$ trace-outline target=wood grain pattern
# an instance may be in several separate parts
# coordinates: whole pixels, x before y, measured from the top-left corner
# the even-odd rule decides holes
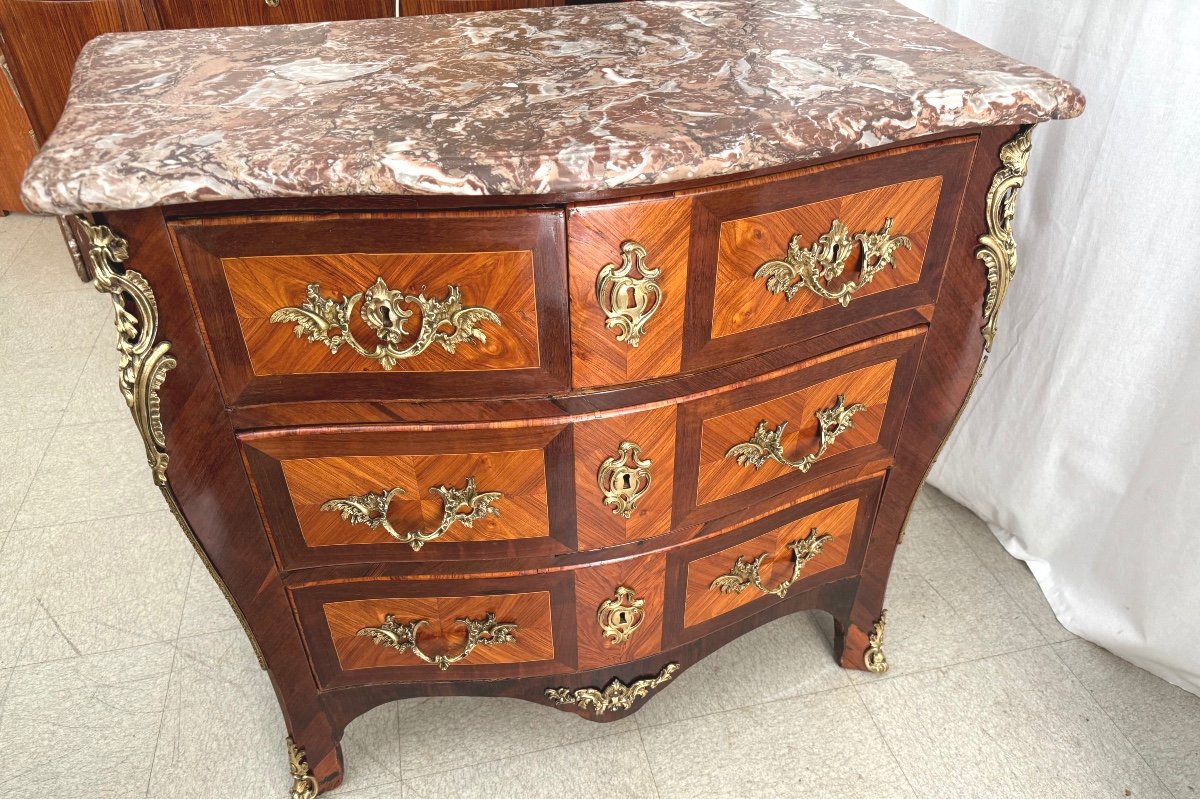
[[[428,14],[458,13],[553,6],[564,6],[564,0],[400,0],[401,16],[412,16]]]
[[[15,85],[8,77],[7,65],[0,50],[0,212],[25,212],[18,189],[24,172],[37,149],[33,139],[32,124],[16,92]]]
[[[793,567],[793,554],[789,545],[806,537],[815,529],[820,534],[834,536],[824,546],[821,552],[804,566],[799,579],[807,580],[846,561],[859,508],[859,499],[853,499],[790,523],[768,532],[688,563],[685,596],[684,627],[691,627],[727,613],[748,603],[777,601],[780,597],[763,593],[751,585],[740,592],[725,593],[711,586],[715,578],[728,574],[740,556],[750,563],[761,554],[768,553],[759,570],[761,582],[770,589],[791,578]]]
[[[212,350],[229,405],[280,401],[410,399],[516,396],[566,390],[569,379],[569,341],[563,211],[533,210],[521,214],[507,211],[403,214],[291,215],[182,220],[172,225],[175,242],[188,273],[203,331]],[[450,282],[460,283],[465,304],[492,304],[503,320],[500,327],[484,321],[489,343],[460,345],[452,355],[435,345],[389,371],[343,347],[335,356],[323,345],[294,337],[291,324],[271,324],[268,316],[279,307],[301,304],[307,283],[321,280],[323,292],[361,292],[370,286],[382,270],[393,289],[415,290],[442,297]]]
[[[85,43],[104,32],[145,30],[156,27],[155,21],[146,14],[140,0],[0,0],[0,37],[3,41],[7,61],[21,99],[40,142],[48,138],[61,114],[68,95],[75,62]]]
[[[622,414],[576,424],[574,430],[576,504],[580,549],[595,549],[662,535],[670,531],[675,459],[675,407],[666,407],[640,413]],[[651,483],[648,490],[638,501],[630,518],[625,518],[603,503],[604,498],[597,483],[599,466],[608,458],[617,456],[619,445],[625,441],[638,444],[643,458],[650,460]]]
[[[479,492],[498,492],[503,495],[491,504],[499,513],[474,521],[471,527],[455,523],[436,541],[446,543],[548,537],[549,527],[546,470],[542,449],[505,452],[430,455],[422,456],[368,456],[288,460],[281,465],[305,543],[311,547],[382,543],[392,540],[385,532],[343,520],[338,513],[320,509],[329,500],[399,488],[404,492],[393,497],[389,505],[388,520],[397,531],[419,530],[434,531],[442,524],[444,502],[430,490],[435,487],[460,488],[473,477]]]
[[[576,668],[575,590],[569,572],[501,578],[439,579],[375,579],[302,585],[290,591],[309,650],[311,663],[319,683],[328,689],[390,681],[442,681],[491,679],[560,673]],[[420,630],[421,649],[429,654],[454,654],[462,650],[465,628],[455,623],[460,617],[483,618],[489,612],[495,613],[497,622],[517,624],[514,644],[476,647],[469,657],[443,671],[407,652],[401,653],[356,635],[360,628],[382,624],[387,613],[395,614],[397,622],[405,623],[424,618],[432,623]]]
[[[775,398],[704,420],[701,425],[700,457],[697,502],[702,505],[795,473],[795,469],[770,459],[760,469],[741,465],[726,455],[732,447],[750,440],[758,424],[765,421],[769,429],[787,423],[782,442],[785,457],[795,461],[817,451],[820,439],[816,412],[833,407],[839,394],[845,396],[846,407],[859,403],[866,408],[852,416],[852,426],[830,444],[820,459],[832,459],[843,453],[878,442],[896,371],[896,361],[892,360],[855,370]]]
[[[404,624],[426,619],[430,623],[418,631],[418,643],[425,654],[451,656],[462,651],[466,640],[466,627],[456,622],[462,618],[481,619],[493,612],[497,622],[517,624],[512,643],[488,646],[477,646],[462,663],[474,665],[514,663],[554,659],[554,648],[549,591],[491,596],[405,597],[341,601],[325,604],[324,610],[339,665],[345,671],[397,666],[405,666],[439,672],[435,665],[425,663],[410,651],[400,652],[357,635],[359,629],[381,625],[388,614],[393,615],[397,623]],[[430,678],[454,679],[457,669],[451,668]]]
[[[380,427],[363,431],[298,431],[280,436],[247,436],[242,439],[247,465],[258,489],[261,507],[284,568],[391,559],[428,561],[506,554],[532,556],[575,548],[573,465],[569,436],[561,425],[498,431],[424,431]],[[485,516],[469,527],[455,523],[444,535],[425,544],[418,552],[379,529],[345,521],[338,512],[320,510],[324,502],[398,487],[405,490],[391,500],[388,517],[397,532],[437,530],[442,521],[443,502],[429,490],[437,486],[460,488],[473,476],[478,491],[498,491],[504,495],[492,504],[500,514]]]
[[[302,23],[393,16],[393,0],[283,0],[274,8],[261,0],[155,0],[166,28],[191,28]]]
[[[684,312],[686,305],[690,200],[663,199],[571,207],[568,218],[569,277],[573,347],[573,387],[581,389],[668,376],[680,370]],[[627,241],[636,241],[647,250],[646,267],[662,271],[656,280],[663,292],[662,304],[646,324],[645,333],[637,348],[616,340],[617,332],[605,326],[606,318],[596,299],[597,276],[607,264],[621,265],[621,246]]]
[[[308,284],[320,284],[321,296],[336,300],[365,292],[381,277],[391,290],[444,300],[451,285],[460,287],[463,306],[482,306],[498,314],[502,324],[484,321],[477,327],[488,339],[459,345],[452,354],[436,344],[416,356],[398,361],[391,371],[444,372],[534,368],[539,362],[535,280],[532,253],[525,251],[477,253],[355,253],[253,257],[222,259],[222,265],[254,376],[385,371],[380,364],[344,346],[335,354],[322,344],[294,335],[292,323],[272,323],[271,316],[278,309],[303,305]],[[362,346],[372,351],[381,341],[361,318],[362,302],[358,302],[350,329]],[[400,347],[411,345],[420,329],[421,311],[412,303],[403,306],[415,315],[402,324],[407,333]]]
[[[935,302],[975,143],[973,136],[896,148],[891,152],[868,154],[773,177],[750,178],[727,187],[692,193],[691,248],[687,312],[684,331],[683,369],[708,368],[781,347],[789,347],[839,328],[860,324],[881,315]],[[763,262],[784,257],[789,237],[799,228],[808,237],[827,232],[832,218],[840,213],[864,229],[880,226],[889,214],[913,230],[893,230],[913,236],[914,252],[897,251],[899,269],[887,269],[875,276],[873,290],[862,289],[845,308],[835,302],[815,299],[802,290],[789,304],[784,297],[770,294],[752,275]],[[887,208],[876,208],[875,202],[888,202]]]
[[[717,338],[782,322],[838,304],[802,288],[790,301],[783,295],[768,293],[765,280],[753,277],[763,263],[784,258],[791,238],[799,233],[803,250],[808,248],[829,231],[834,220],[840,220],[853,235],[860,232],[879,232],[888,218],[894,219],[891,235],[908,237],[912,248],[898,248],[894,255],[894,267],[885,268],[852,295],[851,303],[870,295],[919,281],[942,182],[938,176],[873,189],[802,206],[723,222],[720,226],[713,311],[713,337]],[[847,272],[832,285],[856,278],[861,248],[857,246],[847,263]]]
[[[665,553],[599,564],[575,571],[577,604],[576,619],[580,668],[592,668],[625,662],[653,655],[661,649],[664,605]],[[597,619],[597,612],[603,602],[612,598],[620,585],[635,591],[635,598],[644,600],[644,618],[626,642],[618,644],[606,636]]]
[[[735,393],[707,397],[680,407],[677,442],[677,478],[674,505],[674,522],[678,525],[710,519],[761,501],[829,473],[889,457],[899,432],[923,342],[924,327],[888,335],[803,363]],[[816,409],[831,407],[841,393],[845,393],[847,405],[859,402],[869,407],[853,417],[854,426],[837,438],[806,473],[769,461],[758,470],[724,457],[731,446],[748,441],[761,420],[771,428],[788,421],[783,441],[786,456],[796,461],[818,447]]]

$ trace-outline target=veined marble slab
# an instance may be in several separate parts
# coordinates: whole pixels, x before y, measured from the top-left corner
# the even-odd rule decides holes
[[[1071,84],[974,43],[890,0],[731,0],[727,2],[644,2],[282,26],[111,34],[93,40],[79,58],[71,96],[59,125],[28,171],[22,191],[30,210],[56,214],[125,209],[197,201],[300,196],[373,195],[545,195],[644,187],[776,167],[966,127],[1036,122],[1081,114],[1084,98]]]

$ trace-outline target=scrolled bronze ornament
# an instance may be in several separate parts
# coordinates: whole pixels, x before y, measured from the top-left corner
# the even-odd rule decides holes
[[[269,317],[272,323],[294,323],[294,336],[323,344],[335,355],[344,344],[361,356],[376,361],[386,370],[391,370],[399,360],[416,357],[435,343],[451,354],[463,343],[486,343],[487,335],[478,327],[482,321],[502,325],[500,317],[488,308],[462,305],[460,286],[448,285],[445,299],[426,297],[423,293],[415,295],[390,289],[381,276],[366,292],[336,300],[322,296],[319,283],[307,285],[305,301],[299,306],[279,308]],[[381,341],[370,350],[357,340],[351,328],[352,313],[361,300],[359,316]],[[415,314],[414,308],[420,311],[420,325],[414,337],[404,326]],[[410,337],[412,343],[402,345]]]
[[[289,795],[289,799],[315,799],[319,793],[319,786],[308,765],[305,751],[296,745],[293,739],[289,737],[287,743],[290,769],[293,780],[293,785]]]
[[[645,619],[645,599],[635,597],[635,591],[625,586],[620,586],[615,589],[614,596],[603,601],[597,610],[597,620],[606,638],[614,646],[621,645],[629,641],[632,635]]]
[[[760,568],[770,553],[762,553],[752,561],[746,561],[742,556],[738,557],[729,573],[718,577],[710,584],[710,588],[717,589],[722,593],[735,593],[740,594],[749,586],[754,586],[759,592],[784,598],[790,588],[800,576],[802,570],[807,563],[821,553],[824,546],[834,536],[819,533],[817,528],[813,528],[806,538],[791,542],[788,547],[792,552],[792,575],[774,588],[767,588],[761,581]]]
[[[782,438],[788,423],[784,422],[772,429],[768,429],[766,420],[760,421],[750,439],[746,442],[735,445],[726,452],[726,459],[734,458],[740,466],[752,466],[759,470],[769,459],[805,474],[818,459],[824,455],[830,445],[842,434],[853,427],[852,416],[867,409],[865,405],[857,403],[846,407],[844,395],[838,395],[835,404],[830,408],[818,410],[814,414],[818,421],[819,444],[817,450],[798,460],[792,460],[783,455]]]
[[[430,492],[442,497],[443,515],[440,525],[433,531],[414,530],[402,532],[395,529],[388,520],[388,511],[393,497],[404,492],[403,488],[397,487],[382,491],[328,500],[321,505],[321,511],[338,511],[342,518],[354,525],[362,524],[374,529],[382,529],[395,540],[409,545],[418,552],[425,543],[440,538],[455,524],[461,524],[469,528],[478,520],[490,515],[499,516],[501,511],[491,504],[503,497],[502,492],[478,492],[474,476],[468,477],[462,489],[444,486],[430,487]]]
[[[653,462],[649,459],[643,459],[640,447],[634,443],[625,441],[620,444],[616,455],[605,459],[599,468],[597,474],[597,484],[603,497],[603,504],[612,508],[613,513],[627,519],[631,518],[639,500],[648,492],[652,481],[651,467]]]
[[[119,387],[143,441],[156,484],[164,487],[169,460],[161,417],[161,404],[158,392],[168,372],[178,364],[170,353],[171,345],[169,341],[158,341],[159,311],[153,290],[142,273],[121,267],[129,258],[128,242],[106,226],[93,224],[79,217],[78,222],[89,239],[88,257],[94,273],[96,290],[109,294],[113,302],[118,339],[119,365]]]
[[[669,681],[679,667],[679,663],[668,663],[656,677],[635,680],[632,684],[627,684],[615,677],[602,691],[595,688],[581,688],[577,689],[559,688],[546,689],[546,696],[558,705],[573,704],[598,716],[612,710],[618,711],[629,710],[637,700],[646,696],[652,690]]]
[[[646,266],[647,250],[636,241],[625,241],[621,248],[621,263],[619,267],[611,263],[605,265],[597,275],[596,288],[597,303],[606,317],[605,327],[617,330],[616,340],[635,348],[639,346],[648,322],[661,307],[664,297],[662,287],[656,282],[662,270]]]
[[[356,636],[369,637],[377,644],[401,652],[410,651],[421,660],[446,671],[450,665],[464,661],[479,645],[492,646],[513,643],[517,640],[513,634],[518,624],[497,622],[494,613],[489,612],[484,619],[459,618],[456,623],[466,627],[468,635],[464,648],[457,655],[449,656],[444,654],[430,655],[421,650],[417,642],[417,631],[431,623],[427,620],[418,620],[403,624],[396,621],[394,614],[387,614],[382,624],[376,627],[366,627],[359,630]]]
[[[1000,152],[1001,168],[995,173],[985,200],[987,232],[979,237],[979,245],[974,256],[985,264],[988,286],[983,312],[985,323],[981,329],[986,351],[990,352],[997,328],[998,314],[1018,265],[1016,244],[1013,232],[1013,224],[1018,196],[1028,174],[1028,160],[1031,153],[1033,124],[1024,128],[1011,140],[1002,146]]]
[[[764,262],[754,273],[754,279],[766,279],[766,289],[773,294],[782,294],[789,303],[802,288],[820,297],[838,302],[842,307],[847,307],[855,292],[870,283],[883,268],[895,266],[894,253],[899,248],[911,249],[911,241],[907,236],[890,234],[894,219],[888,217],[879,232],[863,231],[852,235],[840,219],[834,219],[829,230],[807,249],[801,246],[802,234],[796,234],[790,239],[784,259]],[[844,279],[837,287],[833,285],[844,273],[856,243],[861,251],[857,280]]]
[[[884,641],[887,619],[887,610],[884,608],[878,621],[874,624],[868,640],[868,647],[865,651],[863,660],[866,670],[873,673],[883,673],[887,671],[889,666],[882,648]]]

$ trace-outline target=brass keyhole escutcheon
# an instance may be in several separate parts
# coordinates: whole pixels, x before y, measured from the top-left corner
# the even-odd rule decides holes
[[[636,598],[634,590],[625,586],[620,586],[615,589],[614,596],[601,603],[597,613],[597,620],[609,642],[614,645],[625,644],[644,620],[645,616],[644,608],[645,600]]]
[[[605,459],[597,473],[597,484],[603,497],[603,504],[612,508],[613,513],[627,519],[631,518],[638,502],[650,488],[652,460],[643,458],[640,447],[634,443],[626,441],[620,444],[616,455]]]

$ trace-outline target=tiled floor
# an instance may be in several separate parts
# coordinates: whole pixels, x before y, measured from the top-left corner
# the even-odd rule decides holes
[[[1026,568],[1006,554],[976,517],[929,490],[912,518],[889,591],[888,674],[881,677],[839,670],[830,656],[830,623],[822,613],[788,617],[743,637],[688,670],[631,718],[600,726],[552,709],[512,700],[442,699],[404,701],[380,708],[350,725],[345,743],[349,780],[334,796],[356,799],[563,798],[869,797],[1200,798],[1200,700],[1067,633],[1054,619]],[[53,222],[13,216],[0,221],[0,636],[0,797],[55,799],[124,797],[284,799],[288,785],[280,711],[237,623],[152,487],[135,432],[114,383],[116,359],[107,300],[75,279]]]

